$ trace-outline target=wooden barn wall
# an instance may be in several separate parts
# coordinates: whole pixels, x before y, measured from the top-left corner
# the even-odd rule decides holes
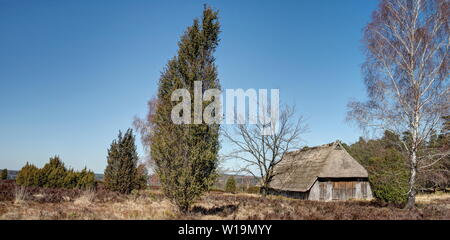
[[[372,192],[369,184],[367,180],[361,179],[340,179],[336,180],[326,179],[320,179],[315,182],[311,189],[308,200],[318,200],[325,201],[338,200],[361,199],[372,199]]]
[[[326,201],[341,200],[360,199],[372,199],[372,193],[369,182],[365,179],[318,179],[313,185],[308,192],[285,191],[273,189],[268,189],[267,193],[271,195],[278,195],[298,199],[305,199],[315,201]]]
[[[268,189],[267,192],[267,194],[272,195],[284,196],[287,197],[292,198],[305,200],[308,199],[308,192],[301,192],[289,191],[285,191],[273,189]]]

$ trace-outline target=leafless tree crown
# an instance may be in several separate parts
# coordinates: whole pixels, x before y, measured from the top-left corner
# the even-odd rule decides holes
[[[363,65],[363,71],[369,99],[367,102],[350,102],[348,119],[356,121],[361,128],[373,127],[377,129],[388,130],[400,134],[406,132],[411,135],[409,141],[403,141],[403,147],[408,154],[411,169],[410,194],[412,199],[416,170],[434,162],[428,157],[418,158],[417,153],[420,146],[424,144],[434,130],[439,127],[442,117],[449,114],[450,104],[449,75],[449,33],[450,1],[446,0],[382,0],[378,9],[373,15],[372,20],[365,28],[363,41],[366,51],[366,61]]]
[[[227,159],[241,160],[245,165],[239,170],[250,174],[261,179],[261,183],[263,187],[267,186],[275,175],[274,171],[274,167],[282,161],[286,153],[293,150],[298,150],[301,139],[301,134],[305,132],[306,128],[301,117],[295,119],[295,107],[286,106],[281,112],[277,131],[272,135],[262,135],[263,124],[246,124],[238,125],[230,131],[224,130],[222,135],[235,147],[233,151],[226,155]]]

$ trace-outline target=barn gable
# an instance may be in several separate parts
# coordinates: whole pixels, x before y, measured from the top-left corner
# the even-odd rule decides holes
[[[316,147],[302,149],[298,151],[288,153],[284,158],[274,169],[275,175],[270,184],[270,188],[283,191],[296,192],[306,192],[310,190],[319,178],[367,178],[369,173],[354,159],[346,151],[339,141],[336,142]]]

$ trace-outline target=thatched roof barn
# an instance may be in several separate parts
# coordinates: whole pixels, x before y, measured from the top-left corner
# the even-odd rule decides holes
[[[310,148],[306,148],[293,152],[288,153],[278,165],[274,169],[275,175],[270,183],[269,194],[275,194],[302,199],[315,200],[337,200],[360,199],[368,199],[372,198],[372,194],[370,186],[368,182],[368,174],[365,168],[349,155],[340,142],[336,142],[320,146]]]

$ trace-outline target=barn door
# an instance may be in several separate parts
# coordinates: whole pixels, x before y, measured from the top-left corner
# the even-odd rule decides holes
[[[355,193],[356,191],[355,186],[356,186],[355,182],[333,182],[333,187],[332,196],[333,200],[346,200],[350,199],[355,198]]]
[[[344,200],[353,199],[355,198],[356,187],[354,186],[356,185],[355,182],[346,182],[346,199]]]

